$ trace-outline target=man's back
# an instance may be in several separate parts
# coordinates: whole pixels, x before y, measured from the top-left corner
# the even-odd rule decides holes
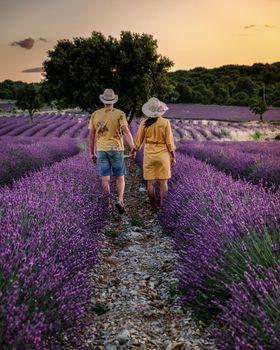
[[[127,126],[126,118],[124,112],[118,109],[114,108],[109,109],[101,108],[93,113],[90,120],[89,128],[95,130],[97,150],[100,151],[124,151],[124,146],[122,138],[122,126]]]

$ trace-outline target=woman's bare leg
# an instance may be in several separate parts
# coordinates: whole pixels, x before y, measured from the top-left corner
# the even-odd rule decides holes
[[[167,179],[165,180],[160,180],[160,205],[162,206],[163,203],[168,191],[168,181]]]
[[[157,211],[156,197],[155,188],[155,181],[153,180],[148,180],[147,183],[147,187],[149,200],[152,207],[152,211],[155,212]]]

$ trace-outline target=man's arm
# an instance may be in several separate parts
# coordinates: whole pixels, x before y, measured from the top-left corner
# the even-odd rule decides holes
[[[96,158],[95,145],[95,131],[94,129],[90,129],[89,143],[90,157],[94,163],[96,162]]]
[[[129,126],[124,125],[123,127],[122,125],[122,130],[126,141],[130,148],[133,149],[134,145],[134,143],[132,135],[128,127]]]

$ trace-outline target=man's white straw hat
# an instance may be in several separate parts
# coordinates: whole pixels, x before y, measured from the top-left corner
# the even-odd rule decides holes
[[[151,97],[142,107],[142,112],[148,117],[155,118],[159,116],[159,115],[163,115],[168,109],[167,105],[163,102],[161,102],[158,98],[154,97]]]
[[[118,95],[116,95],[112,89],[105,89],[103,94],[99,95],[100,100],[105,104],[113,104],[117,102],[118,100]]]

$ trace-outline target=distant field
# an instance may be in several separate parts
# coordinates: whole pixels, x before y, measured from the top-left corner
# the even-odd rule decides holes
[[[0,111],[5,112],[3,113],[8,112],[12,112],[13,109],[16,109],[15,102],[16,101],[11,101],[1,100],[0,103]]]
[[[169,109],[166,113],[165,116],[176,119],[220,120],[238,122],[256,121],[260,119],[257,116],[249,110],[249,107],[231,106],[211,105],[189,104],[168,104]],[[280,121],[280,108],[270,108],[264,115],[264,121]],[[16,104],[8,102],[2,103],[0,101],[0,112],[2,109],[2,113],[12,112],[12,110]],[[49,114],[56,114],[52,110]],[[41,114],[46,112],[41,111]]]
[[[13,115],[0,117],[0,137],[21,137],[29,138],[34,137],[38,139],[45,138],[64,138],[87,139],[89,135],[88,124],[89,118],[89,114],[50,112],[41,112],[35,114],[32,123],[27,115]],[[248,123],[238,122],[232,123],[228,121],[197,120],[171,118],[171,123],[174,136],[176,141],[183,140],[195,140],[199,141],[210,140],[234,140],[236,141],[273,139],[279,132],[278,126],[266,124],[261,125],[256,122],[246,122]]]
[[[165,115],[171,118],[186,119],[202,119],[215,120],[238,121],[255,121],[260,119],[254,114],[250,111],[248,107],[232,106],[209,105],[191,104],[168,104],[169,109]],[[269,121],[280,121],[280,108],[272,108],[267,111],[264,115],[264,120]]]
[[[81,138],[83,139],[88,137],[88,120],[89,116],[86,114],[64,113],[56,112],[43,112],[41,113],[36,113],[33,118],[34,122],[31,122],[29,117],[25,115],[20,115],[2,116],[0,119],[0,136],[43,137],[62,137]]]

